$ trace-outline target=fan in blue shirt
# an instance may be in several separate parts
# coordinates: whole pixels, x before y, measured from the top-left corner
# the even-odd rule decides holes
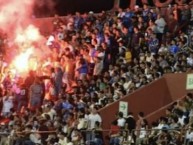
[[[157,39],[155,33],[154,35],[153,33],[152,38],[151,37],[148,43],[149,48],[150,52],[156,54],[158,52],[159,40]]]
[[[169,48],[170,53],[175,54],[179,51],[179,47],[177,46],[175,41],[173,40],[172,39],[171,44]]]

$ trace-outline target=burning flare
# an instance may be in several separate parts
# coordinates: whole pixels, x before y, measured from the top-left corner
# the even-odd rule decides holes
[[[31,55],[33,52],[33,48],[29,48],[24,52],[23,52],[17,56],[16,57],[14,61],[13,60],[13,64],[16,70],[20,72],[24,72],[28,71],[29,67],[29,59]]]

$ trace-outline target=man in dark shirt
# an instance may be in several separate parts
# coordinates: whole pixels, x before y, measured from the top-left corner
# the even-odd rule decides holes
[[[127,117],[126,120],[126,126],[130,133],[131,131],[132,133],[132,130],[136,128],[136,120],[135,120],[132,112],[129,112]]]
[[[142,40],[142,35],[139,31],[138,27],[134,27],[134,34],[133,32],[131,43],[131,47],[132,55],[134,58],[138,56],[139,52],[140,45]]]
[[[63,72],[61,68],[59,67],[56,68],[56,73],[54,81],[54,82],[55,89],[56,95],[57,98],[60,93],[61,93],[62,85]]]

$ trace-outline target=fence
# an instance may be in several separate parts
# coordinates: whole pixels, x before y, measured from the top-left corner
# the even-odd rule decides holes
[[[190,128],[166,129],[154,129],[156,128],[148,129],[135,129],[130,132],[127,130],[120,130],[120,132],[116,135],[109,137],[110,141],[109,145],[149,145],[153,144],[162,145],[162,144],[167,145],[178,145],[176,144],[185,145],[192,145],[193,141],[189,139],[193,139],[193,128],[188,127]],[[97,141],[95,135],[96,134],[92,131],[82,131],[82,133],[86,133],[87,137],[89,135],[93,137],[89,139],[87,138],[84,142],[80,142],[73,145],[104,145],[100,142],[95,142]],[[18,139],[9,133],[0,132],[0,145],[16,145],[13,140]],[[39,131],[35,132],[31,132],[32,134],[35,133],[41,134],[50,133],[56,133],[56,131]],[[30,143],[29,140],[24,140],[20,143],[23,145],[38,145],[36,144]],[[108,129],[110,130],[100,130],[103,132],[109,132],[112,130]],[[138,136],[136,136],[137,132],[138,132],[142,133]],[[187,139],[188,135],[192,135],[191,138]],[[22,132],[18,132],[14,135],[18,134],[22,134],[20,133]],[[115,141],[117,142],[112,142]]]

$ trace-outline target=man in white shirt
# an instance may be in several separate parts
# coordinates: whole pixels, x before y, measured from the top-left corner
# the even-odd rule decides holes
[[[124,128],[126,120],[123,116],[123,114],[124,113],[120,112],[118,114],[118,120],[117,118],[118,125],[119,127]]]
[[[59,142],[58,140],[59,145],[65,145],[69,142],[66,141],[68,140],[66,134],[64,132],[60,132],[58,136],[59,136]]]
[[[97,109],[98,111],[97,107],[94,106],[91,111],[91,112],[88,117],[88,129],[94,129],[95,128],[95,124],[97,120],[101,125],[102,120],[100,115],[98,114]]]
[[[155,20],[156,28],[156,32],[158,33],[162,33],[163,35],[164,31],[165,28],[166,24],[166,23],[164,19],[161,15],[158,15],[156,22]]]
[[[158,38],[159,42],[162,42],[162,37],[164,33],[166,24],[166,22],[163,17],[159,14],[157,17],[157,20],[155,21],[156,27],[156,31],[155,29],[157,36],[157,40]]]
[[[6,96],[4,96],[2,101],[3,101],[2,115],[5,116],[7,116],[10,112],[10,110],[14,107],[13,100],[13,95],[12,97],[11,92],[7,92]]]
[[[92,109],[91,107],[91,112],[88,117],[88,131],[86,135],[86,140],[89,141],[94,139],[94,135],[92,131],[94,128],[95,130],[95,126],[96,122],[99,122],[99,126],[100,126],[102,122],[102,118],[101,117],[98,113],[97,111],[98,109],[95,105]],[[90,129],[90,133],[89,131]]]

